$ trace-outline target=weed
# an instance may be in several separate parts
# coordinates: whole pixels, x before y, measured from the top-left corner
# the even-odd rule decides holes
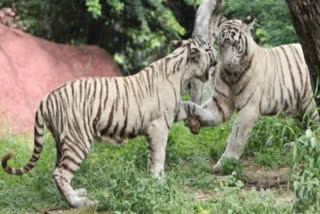
[[[291,179],[293,188],[296,196],[295,210],[298,212],[313,213],[317,210],[320,211],[320,154],[319,129],[313,132],[309,128],[305,134],[296,140],[293,150],[292,162],[291,163],[293,174]]]
[[[240,161],[234,159],[223,157],[221,161],[222,169],[223,174],[232,174],[230,173],[234,172],[238,175],[240,175],[242,172],[242,166]]]

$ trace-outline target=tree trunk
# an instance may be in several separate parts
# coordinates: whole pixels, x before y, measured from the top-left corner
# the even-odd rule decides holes
[[[312,81],[313,89],[315,89],[315,84],[320,73],[320,1],[316,0],[286,0],[290,13],[294,27],[298,36],[303,49],[306,61],[308,66]],[[317,102],[319,105],[319,100]]]
[[[220,13],[222,6],[223,0],[202,0],[201,4],[197,10],[196,15],[193,32],[192,33],[192,38],[199,38],[205,40],[211,44],[214,42],[214,38],[213,34],[217,31],[218,22],[220,18]],[[189,85],[189,92],[192,101],[198,104],[202,104],[204,102],[210,97],[212,90],[211,84],[211,80],[205,83],[203,83],[199,80],[195,78],[192,78]]]

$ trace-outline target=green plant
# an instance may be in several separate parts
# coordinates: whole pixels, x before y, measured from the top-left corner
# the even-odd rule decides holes
[[[252,130],[246,146],[244,152],[245,157],[251,156],[254,160],[257,165],[273,169],[288,165],[289,161],[289,157],[288,152],[285,148],[285,144],[293,142],[303,134],[303,128],[302,124],[297,120],[293,118],[285,118],[280,114],[273,117],[263,117],[257,121]]]
[[[141,137],[131,140],[126,144],[119,146],[114,146],[98,143],[94,143],[87,159],[76,173],[73,182],[74,188],[85,187],[88,191],[88,197],[92,200],[97,202],[94,208],[94,212],[129,213],[220,213],[290,213],[290,203],[274,204],[277,195],[271,191],[263,192],[253,190],[249,191],[245,190],[242,182],[238,180],[235,173],[228,176],[219,177],[212,175],[211,170],[213,160],[209,151],[218,146],[222,152],[232,124],[230,121],[217,127],[202,129],[199,135],[194,135],[181,123],[175,124],[171,129],[167,146],[167,151],[165,171],[165,177],[161,180],[154,180],[147,169],[147,158],[148,152],[145,138]],[[22,176],[9,176],[0,168],[0,213],[8,214],[15,213],[40,213],[53,208],[64,209],[69,207],[62,197],[52,181],[52,173],[55,162],[55,146],[54,141],[50,134],[46,133],[44,149],[36,166],[28,173]],[[10,151],[16,156],[8,163],[14,166],[22,166],[31,156],[33,145],[25,138],[8,136],[0,138],[0,157]],[[206,199],[202,199],[201,195],[205,195]]]
[[[222,169],[223,174],[232,174],[230,173],[234,172],[238,175],[240,175],[242,171],[242,166],[240,161],[230,158],[223,157],[221,161]]]
[[[318,210],[320,210],[320,143],[319,138],[320,134],[319,129],[314,131],[314,132],[309,129],[305,133],[305,134],[296,140],[293,150],[292,163],[291,161],[292,173],[291,181],[296,197],[295,210],[298,212],[310,213],[314,213]]]

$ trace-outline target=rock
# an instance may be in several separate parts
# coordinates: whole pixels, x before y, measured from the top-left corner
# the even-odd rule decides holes
[[[4,133],[19,134],[28,132],[33,130],[34,118],[36,110],[42,97],[53,89],[68,81],[82,77],[95,76],[119,76],[121,74],[116,64],[108,53],[102,49],[96,46],[84,46],[78,47],[67,45],[59,44],[35,37],[19,30],[5,26],[0,24],[0,132]]]

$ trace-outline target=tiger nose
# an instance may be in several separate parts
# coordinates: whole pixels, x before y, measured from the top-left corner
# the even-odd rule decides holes
[[[229,60],[224,64],[229,67],[234,63],[230,60]]]
[[[236,62],[236,59],[232,59],[232,64],[236,64],[237,60]]]
[[[213,60],[213,63],[212,61],[211,66],[216,66],[217,64],[217,60]]]

